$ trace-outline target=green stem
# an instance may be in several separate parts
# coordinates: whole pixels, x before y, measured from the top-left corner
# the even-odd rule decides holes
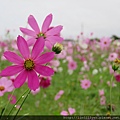
[[[14,89],[11,95],[9,100],[8,101],[6,106],[3,110],[1,114],[1,118],[2,118],[2,114],[3,116],[8,106],[8,104],[9,104],[14,93],[15,89]],[[1,119],[0,118],[0,120],[1,120]]]
[[[31,91],[30,89],[26,96],[22,103],[21,103],[20,107],[17,112],[14,118],[12,119],[14,120],[15,120],[15,119],[19,112],[25,102]]]
[[[114,74],[111,79],[110,86],[110,106],[111,116],[112,114],[112,86],[113,78]]]
[[[19,98],[15,104],[11,109],[9,113],[8,112],[8,116],[9,116],[14,108],[17,104],[22,98],[22,96],[23,96],[27,93],[29,89],[27,89]]]

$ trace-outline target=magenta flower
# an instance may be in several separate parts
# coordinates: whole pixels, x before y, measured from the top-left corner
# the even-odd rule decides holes
[[[116,74],[118,75],[115,75],[115,78],[117,82],[120,82],[120,74]]]
[[[40,85],[42,88],[46,88],[50,86],[51,84],[51,77],[47,77],[43,76],[41,77],[40,78]]]
[[[37,23],[37,22],[34,17],[35,16],[31,15],[28,17],[28,23],[31,27],[33,30],[28,30],[30,29],[20,27],[21,32],[22,32],[27,35],[32,37],[31,38],[31,39],[28,40],[28,44],[30,45],[35,43],[35,42],[38,38],[43,37],[45,41],[45,45],[48,49],[52,49],[53,46],[56,42],[61,43],[63,40],[64,39],[60,37],[60,31],[61,31],[63,27],[61,25],[54,27],[49,27],[52,21],[52,14],[49,14],[45,19],[42,25],[42,27],[41,31]]]
[[[7,68],[3,70],[0,74],[0,76],[12,76],[19,73],[19,74],[16,78],[13,84],[14,84],[15,88],[18,88],[22,86],[28,77],[28,87],[32,90],[36,90],[39,86],[39,79],[36,73],[41,74],[39,75],[50,76],[54,74],[54,70],[48,67],[43,65],[47,63],[54,58],[54,52],[49,52],[42,55],[39,54],[43,51],[44,45],[44,39],[42,37],[37,40],[32,49],[31,54],[30,53],[29,48],[26,41],[23,37],[19,36],[18,35],[17,42],[18,50],[19,50],[22,56],[22,58],[15,53],[10,51],[8,51],[4,52],[4,56],[7,57],[5,58],[11,62],[15,63],[15,65],[7,67]]]
[[[9,79],[5,77],[1,78],[0,79],[0,96],[3,96],[5,92],[9,92],[13,91],[14,87],[12,81],[11,80],[7,80]]]

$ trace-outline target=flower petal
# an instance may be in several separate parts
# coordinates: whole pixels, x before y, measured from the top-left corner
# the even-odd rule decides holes
[[[31,38],[27,40],[28,47],[29,46],[31,46],[35,44],[36,40],[35,38]]]
[[[42,32],[45,33],[48,29],[52,21],[52,14],[49,14],[45,19],[42,26]]]
[[[56,35],[60,33],[60,31],[64,28],[60,25],[58,26],[57,26],[53,28],[46,32],[46,34],[47,36],[52,35]]]
[[[17,45],[20,52],[25,59],[28,59],[29,57],[30,52],[26,41],[25,40],[22,36],[18,36],[17,41]]]
[[[68,113],[68,112],[63,110],[60,114],[64,116],[70,115]]]
[[[28,86],[30,89],[35,91],[35,90],[39,88],[39,79],[35,71],[33,70],[29,72],[28,73]]]
[[[58,36],[48,36],[47,39],[48,40],[51,42],[55,44],[56,42],[61,43],[63,40],[64,39]]]
[[[52,50],[52,48],[54,44],[51,42],[47,40],[45,42],[45,46],[50,50]]]
[[[39,37],[33,47],[31,57],[32,55],[32,59],[34,59],[38,57],[41,52],[42,52],[44,48],[45,41],[42,36],[41,38],[40,36],[40,39]]]
[[[50,76],[54,74],[54,73],[53,69],[46,66],[38,65],[36,67],[35,65],[35,70],[40,74],[44,76]]]
[[[24,28],[20,27],[20,31],[25,34],[29,36],[36,37],[37,37],[36,33],[33,31],[26,28]]]
[[[23,66],[13,65],[14,66],[10,66],[6,68],[3,70],[2,71],[0,74],[0,76],[11,76],[16,74],[23,70],[25,68]]]
[[[16,78],[13,84],[14,84],[15,88],[18,88],[22,86],[26,80],[28,73],[26,70],[23,70]]]
[[[37,58],[35,61],[36,64],[44,64],[50,62],[54,57],[54,52],[49,52],[47,53],[46,53]]]
[[[20,57],[15,53],[10,51],[6,51],[5,53],[4,51],[4,57],[11,62],[19,64],[22,64],[24,62],[22,58]]]
[[[28,22],[30,26],[31,26],[34,31],[35,29],[36,34],[40,33],[40,30],[36,20],[33,15],[30,15],[28,18]]]

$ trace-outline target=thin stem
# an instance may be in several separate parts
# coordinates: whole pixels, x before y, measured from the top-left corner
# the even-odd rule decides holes
[[[14,93],[15,89],[14,89],[11,95],[9,100],[8,101],[6,106],[3,110],[1,114],[1,118],[2,118],[2,114],[3,116],[8,106],[8,104],[9,104]],[[1,120],[1,119],[0,118],[0,120]]]
[[[29,89],[27,89],[19,98],[15,104],[11,109],[9,113],[8,112],[8,116],[9,116],[14,108],[17,104],[22,98],[22,96],[26,94],[27,93]]]
[[[112,114],[112,83],[114,74],[111,79],[110,86],[110,106],[111,116]]]
[[[17,112],[14,118],[12,119],[15,120],[16,117],[24,103],[29,95],[31,91],[30,89],[26,96],[22,103],[21,103],[20,107]]]

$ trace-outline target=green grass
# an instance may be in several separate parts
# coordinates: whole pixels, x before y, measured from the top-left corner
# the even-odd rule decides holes
[[[60,60],[60,66],[58,66],[63,68],[63,70],[64,71],[55,73],[53,77],[52,76],[52,81],[51,86],[50,86],[46,89],[41,88],[39,93],[35,95],[30,94],[23,106],[21,112],[20,110],[19,115],[29,114],[30,115],[60,115],[61,110],[68,110],[68,106],[76,109],[75,115],[95,115],[97,114],[106,115],[109,110],[107,110],[107,105],[110,104],[110,93],[109,95],[110,88],[107,84],[107,81],[111,81],[110,80],[112,76],[109,72],[108,65],[111,63],[108,63],[107,68],[104,72],[102,65],[101,67],[101,62],[106,60],[105,59],[100,57],[101,53],[97,54],[95,52],[93,58],[96,58],[93,62],[94,67],[90,67],[90,71],[84,71],[82,75],[78,73],[80,72],[80,70],[83,65],[83,64],[79,59],[75,58],[75,61],[77,61],[77,69],[73,71],[73,74],[71,75],[68,74],[68,65],[67,67],[68,62],[64,63],[63,64],[63,60]],[[114,81],[117,86],[112,88],[112,105],[113,103],[115,107],[115,111],[111,114],[120,114],[120,84],[118,83],[114,80]],[[92,81],[91,87],[86,90],[82,89],[80,85],[80,80],[84,79],[84,75],[86,75],[88,79]],[[17,89],[16,89],[14,94],[17,98],[17,99],[28,89],[27,84],[24,84],[21,88]],[[104,88],[106,100],[106,105],[100,105],[100,101],[99,90]],[[1,109],[5,107],[8,101],[7,97],[9,93],[5,93],[4,97],[0,97],[1,101]],[[55,95],[60,91],[58,90],[64,90],[64,94],[61,97],[61,98],[56,101],[54,99]],[[1,61],[0,64],[0,68],[1,70],[10,65],[10,63],[6,61]],[[103,72],[98,72],[98,74],[94,75],[93,76],[92,72],[94,69],[98,69],[101,68]],[[5,113],[6,115],[8,114],[10,109],[13,105],[9,104],[7,108]],[[11,114],[15,114],[17,110],[15,107],[13,113]],[[88,65],[90,61],[88,56],[88,58]],[[99,82],[103,79],[103,83]],[[17,104],[21,105],[21,101]],[[106,54],[105,58],[109,56]],[[76,53],[74,54],[78,54],[80,53]],[[88,54],[86,54],[87,58]],[[59,105],[62,104],[62,106]],[[22,100],[24,99],[23,97]],[[38,104],[37,106],[35,105]]]

